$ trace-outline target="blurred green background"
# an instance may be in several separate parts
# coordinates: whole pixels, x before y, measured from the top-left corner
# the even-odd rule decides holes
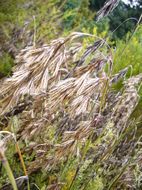
[[[28,45],[32,45],[34,40],[34,34],[36,34],[36,43],[40,44],[47,43],[51,40],[61,36],[65,36],[69,34],[73,31],[79,31],[91,33],[95,34],[101,37],[105,37],[127,18],[134,17],[138,19],[142,11],[142,0],[125,0],[120,2],[118,7],[106,18],[102,19],[100,22],[96,23],[96,13],[104,4],[106,0],[43,0],[31,0],[33,1],[25,0],[1,0],[0,3],[0,72],[0,78],[4,77],[11,74],[11,69],[14,64],[14,59],[19,50],[23,48]],[[115,69],[116,72],[121,69],[130,64],[133,66],[133,73],[136,74],[142,71],[142,28],[141,26],[134,36],[126,50],[125,54],[120,58],[118,63]],[[111,37],[111,41],[114,48],[116,48],[116,60],[120,50],[124,47],[127,40],[135,26],[136,22],[135,20],[130,20],[122,25]]]

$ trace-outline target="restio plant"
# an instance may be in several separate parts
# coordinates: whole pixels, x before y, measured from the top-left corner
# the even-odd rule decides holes
[[[105,33],[97,34],[97,29],[93,27],[93,34],[85,32],[74,32],[67,36],[58,38],[45,43],[38,39],[38,30],[36,18],[34,16],[34,27],[31,40],[29,45],[21,49],[16,53],[15,64],[10,77],[5,78],[1,81],[0,98],[1,102],[0,113],[0,158],[4,167],[2,171],[2,175],[0,183],[2,189],[7,190],[11,189],[18,190],[16,189],[67,190],[75,190],[79,189],[84,190],[141,189],[142,173],[141,161],[142,161],[141,133],[140,132],[142,115],[141,112],[135,114],[140,101],[140,95],[142,76],[141,72],[134,72],[134,77],[132,74],[134,68],[133,64],[128,63],[119,69],[125,56],[122,51],[129,54],[130,44],[135,42],[139,48],[139,37],[141,29],[140,22],[141,16],[133,33],[128,36],[128,42],[124,45],[121,41],[118,45],[121,51],[113,49],[113,44]],[[110,13],[118,4],[118,1],[109,0],[98,13],[98,20]],[[14,141],[14,148],[11,146]],[[118,84],[119,88],[115,88]]]

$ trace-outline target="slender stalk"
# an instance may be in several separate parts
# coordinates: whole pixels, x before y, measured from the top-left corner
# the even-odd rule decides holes
[[[137,23],[136,26],[131,34],[131,35],[127,42],[125,46],[122,50],[118,56],[118,58],[113,69],[116,67],[120,59],[124,53],[131,40],[139,27],[140,23],[142,19],[142,14],[141,14]]]
[[[16,148],[21,162],[25,175],[27,178],[27,182],[28,190],[30,190],[30,187],[28,175],[26,169],[24,161],[19,147],[17,143],[18,142],[15,142]]]
[[[27,189],[30,190],[30,187],[28,175],[26,169],[24,161],[21,153],[20,149],[16,140],[16,138],[13,134],[13,136],[15,143],[16,148],[21,162],[25,175],[27,178]]]
[[[100,115],[101,111],[105,97],[107,90],[109,82],[109,80],[108,78],[105,84],[105,88],[103,94],[103,95],[100,106],[99,113]]]
[[[16,148],[21,162],[24,172],[24,173],[27,178],[27,182],[28,190],[30,190],[30,187],[29,180],[25,165],[21,152],[17,142],[16,138],[14,134],[8,131],[1,131],[0,134],[6,134],[10,135],[13,139],[15,143]]]
[[[2,163],[5,169],[10,180],[11,184],[13,188],[13,190],[18,190],[17,187],[16,182],[13,175],[12,171],[6,158],[2,147],[0,147],[0,157],[2,161]]]
[[[18,154],[20,158],[21,163],[25,174],[25,176],[27,176],[27,172],[26,169],[22,155],[19,147],[17,143],[16,144],[15,143]]]

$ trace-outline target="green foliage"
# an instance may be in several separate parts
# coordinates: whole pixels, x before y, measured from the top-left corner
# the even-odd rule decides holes
[[[0,43],[2,47],[2,50],[6,43],[8,47],[12,42],[11,38],[13,38],[13,30],[19,30],[26,25],[26,29],[31,35],[30,42],[32,38],[32,44],[35,37],[31,36],[35,33],[36,41],[37,43],[40,39],[42,42],[48,41],[56,36],[67,35],[73,31],[86,31],[92,33],[94,28],[97,27],[99,33],[105,30],[106,32],[106,24],[110,30],[114,30],[121,22],[128,18],[132,16],[138,18],[140,14],[141,10],[141,3],[139,0],[137,6],[131,7],[130,5],[126,5],[122,2],[110,17],[96,24],[95,19],[96,12],[102,7],[106,0],[72,0],[74,1],[64,0],[65,1],[57,0],[41,1],[41,0],[30,2],[26,0],[15,1],[11,0],[6,1],[2,0],[0,3],[0,28],[1,32],[0,37]],[[10,75],[12,64],[11,65],[12,59],[10,54],[7,48],[2,55],[3,58],[0,62],[0,78],[6,75]],[[129,21],[115,33],[113,37],[114,39],[121,38],[125,39],[125,34],[133,29],[135,24],[133,21]],[[18,49],[23,47],[29,43],[29,38],[21,40],[16,39],[16,43],[14,43],[18,51]],[[35,16],[35,20],[34,22],[33,16]],[[120,21],[120,14],[122,19]],[[111,24],[107,23],[111,22]]]
[[[62,20],[61,17],[62,17],[62,13],[60,11],[59,6],[59,2],[58,0],[54,1],[53,0],[47,1],[33,1],[29,2],[28,0],[24,1],[25,0],[15,1],[10,0],[8,1],[4,1],[2,0],[0,3],[0,31],[1,29],[0,38],[0,47],[2,51],[1,56],[2,58],[0,62],[0,77],[10,74],[12,66],[13,66],[13,60],[12,58],[17,54],[18,50],[24,47],[24,46],[31,45],[35,42],[39,41],[43,41],[42,39],[44,36],[44,42],[46,42],[51,39],[58,35],[59,31],[59,26]]]
[[[103,190],[104,189],[103,180],[101,177],[97,176],[96,175],[95,180],[91,181],[88,185],[87,188],[91,190]]]
[[[4,76],[12,74],[11,73],[11,69],[14,65],[14,61],[8,53],[4,53],[6,54],[2,54],[4,55],[0,57],[1,58],[0,61],[0,78],[4,77]]]
[[[102,33],[104,31],[108,33],[108,29],[113,30],[124,20],[132,15],[138,18],[140,10],[142,10],[137,7],[131,7],[121,2],[116,11],[113,15],[108,18],[103,19],[102,21],[96,24],[95,19],[96,12],[102,7],[105,1],[103,0],[72,0],[74,1],[64,0],[65,1],[58,0],[42,1],[40,0],[32,2],[22,0],[18,1],[18,0],[14,1],[10,0],[6,1],[2,0],[0,3],[0,31],[1,29],[0,39],[1,49],[5,51],[2,54],[2,58],[0,62],[0,77],[10,74],[12,66],[13,66],[12,61],[11,54],[9,51],[8,46],[12,44],[16,49],[16,51],[25,46],[29,44],[33,44],[35,34],[35,43],[40,41],[45,43],[56,36],[65,36],[74,31],[81,31],[86,32],[93,33],[94,27],[98,27],[98,33]],[[125,34],[133,28],[135,23],[133,21],[129,21],[124,25],[114,34],[113,39],[124,37],[125,39]],[[22,34],[24,39],[20,39],[15,32],[18,30],[20,31],[24,26],[26,31],[31,36],[26,38],[27,34]],[[124,18],[120,21],[119,15]],[[126,9],[125,14],[124,13],[123,9]]]
[[[128,78],[131,74],[132,71],[132,75],[136,75],[142,73],[142,50],[141,46],[142,40],[142,24],[141,24],[128,45],[127,46],[125,50],[124,49],[128,40],[131,34],[129,32],[127,35],[127,39],[125,43],[123,40],[118,40],[116,44],[116,52],[114,62],[113,73],[117,73],[120,70],[131,65],[132,67],[133,68],[129,67],[129,70],[127,76]],[[142,96],[142,88],[139,93],[140,95],[140,100],[136,110],[135,111],[133,115],[135,117],[139,117],[137,116],[141,115]],[[119,82],[119,87],[117,84],[116,88],[117,90],[121,86],[122,86]],[[124,50],[124,53],[123,51]]]
[[[78,31],[82,31],[83,28],[86,28],[86,30],[91,29],[95,26],[94,17],[94,13],[90,10],[89,9],[89,0],[74,0],[72,1],[66,0],[64,5],[62,9],[63,13],[64,11],[63,23],[62,23],[65,28],[65,32],[76,30]],[[91,33],[91,30],[90,31]]]
[[[129,65],[133,66],[132,67],[132,71],[133,75],[136,75],[142,72],[142,50],[141,46],[142,40],[141,42],[142,36],[142,24],[134,35],[130,42],[126,48],[122,55],[121,54],[122,51],[126,45],[127,42],[130,36],[130,33],[127,34],[127,38],[126,43],[124,41],[120,40],[117,41],[116,46],[116,52],[114,64],[114,73],[119,72],[117,71],[123,69]]]

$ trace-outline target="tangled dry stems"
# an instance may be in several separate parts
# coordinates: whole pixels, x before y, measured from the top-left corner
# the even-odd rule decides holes
[[[31,46],[26,48],[20,52],[16,59],[17,64],[14,69],[12,77],[4,80],[1,90],[2,104],[1,118],[5,118],[9,110],[13,111],[9,117],[16,114],[21,123],[21,127],[16,129],[19,141],[29,142],[29,146],[24,149],[25,152],[36,152],[35,160],[31,162],[28,172],[31,173],[41,168],[48,170],[57,166],[59,162],[70,156],[75,158],[83,155],[85,144],[93,133],[90,147],[88,147],[88,152],[85,156],[85,159],[91,158],[90,164],[90,168],[94,167],[94,163],[103,164],[103,172],[102,176],[106,176],[110,179],[112,170],[116,172],[112,174],[118,176],[122,169],[131,158],[135,149],[137,148],[137,141],[135,137],[135,130],[131,131],[132,140],[125,138],[121,141],[121,137],[131,125],[129,121],[132,113],[139,102],[138,87],[142,80],[142,75],[139,75],[125,79],[128,69],[126,68],[115,75],[111,75],[112,59],[112,55],[109,50],[106,56],[102,55],[104,44],[104,39],[97,41],[85,49],[84,53],[82,53],[83,45],[83,41],[82,37],[92,36],[88,34],[78,33],[74,33],[66,38],[61,38],[41,47]],[[110,88],[113,84],[117,83],[124,78],[124,84],[120,92],[116,93]],[[120,186],[128,180],[122,179],[127,176],[128,169],[117,182]],[[17,110],[22,101],[26,106],[18,112],[12,110]],[[54,138],[50,140],[50,132],[54,130]],[[55,186],[54,190],[58,186],[52,184],[47,188],[49,189]],[[105,70],[106,64],[109,69],[109,74]],[[140,157],[136,156],[135,160],[141,161]],[[87,177],[81,183],[87,183]],[[31,104],[27,104],[25,100],[29,100]],[[57,182],[59,187],[63,182]],[[126,149],[125,155],[122,150]],[[60,141],[55,139],[61,137]],[[117,141],[120,142],[114,146]],[[80,42],[73,42],[78,40]],[[133,163],[134,167],[137,165]],[[97,172],[96,168],[93,169]]]

